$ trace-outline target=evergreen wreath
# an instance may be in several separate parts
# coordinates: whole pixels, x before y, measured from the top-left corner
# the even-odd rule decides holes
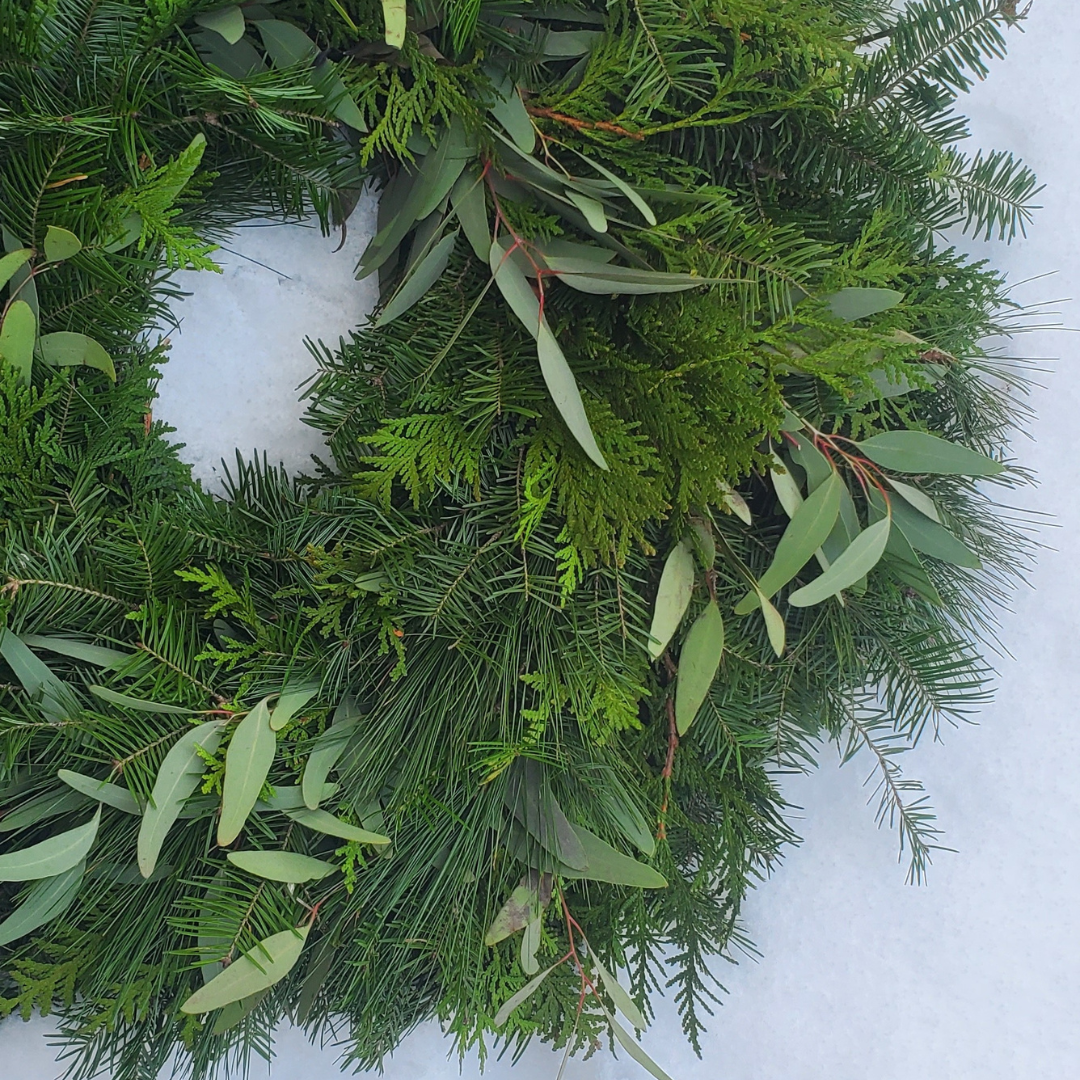
[[[824,742],[870,758],[879,777],[879,818],[894,823],[918,881],[941,840],[920,785],[902,773],[899,752],[987,700],[991,671],[982,653],[1033,542],[997,496],[1030,479],[1006,459],[1024,373],[984,354],[979,340],[1017,325],[1002,276],[940,243],[947,227],[1009,238],[1029,220],[1037,182],[1009,153],[961,153],[966,124],[953,107],[1025,13],[1000,0],[917,0],[899,15],[883,0],[429,0],[0,0],[0,285],[8,287],[0,327],[0,1014],[57,1011],[73,1077],[150,1078],[172,1058],[193,1078],[270,1048],[271,1030],[286,1015],[314,1038],[343,1037],[348,1065],[375,1067],[415,1025],[435,1016],[463,1049],[542,1038],[571,1052],[609,1038],[661,1079],[628,1029],[646,1026],[652,995],[671,988],[693,1047],[717,996],[714,958],[750,948],[741,903],[795,840],[777,776],[810,767]],[[214,239],[251,216],[317,217],[339,230],[367,184],[381,190],[379,228],[357,272],[379,275],[383,300],[375,322],[333,347],[315,344],[308,422],[324,433],[333,458],[302,478],[239,457],[225,500],[195,485],[152,406],[176,268],[213,269]]]

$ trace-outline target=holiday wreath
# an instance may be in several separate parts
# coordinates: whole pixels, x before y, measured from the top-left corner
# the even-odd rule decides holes
[[[955,99],[1002,49],[1016,6],[999,0],[918,0],[899,16],[885,0],[269,0],[0,0],[0,284],[6,287],[0,331],[0,1012],[58,1011],[74,1076],[150,1077],[174,1055],[194,1077],[268,1045],[283,1016],[317,1037],[344,1037],[350,1064],[374,1066],[419,1022],[436,1016],[463,1048],[542,1037],[570,1051],[610,1038],[660,1078],[628,1029],[645,1027],[652,993],[671,988],[693,1046],[716,990],[709,962],[746,942],[740,904],[794,840],[777,775],[810,766],[823,741],[869,755],[880,775],[880,817],[895,822],[917,880],[939,838],[931,814],[896,752],[985,700],[990,672],[981,652],[1031,543],[995,499],[1026,476],[1005,459],[1023,378],[979,349],[1011,310],[1001,276],[941,242],[948,227],[1010,237],[1030,216],[1035,178],[1006,152],[964,155]],[[195,485],[152,406],[176,268],[213,270],[214,239],[250,217],[318,215],[325,229],[343,229],[365,184],[381,190],[379,228],[357,272],[379,275],[384,300],[374,321],[334,347],[315,346],[308,421],[325,434],[332,458],[304,478],[240,459],[224,500]]]

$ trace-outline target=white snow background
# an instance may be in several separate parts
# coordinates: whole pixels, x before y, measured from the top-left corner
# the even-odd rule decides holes
[[[896,835],[874,826],[864,761],[837,770],[834,751],[826,747],[820,772],[785,783],[787,797],[804,808],[797,824],[805,841],[746,905],[745,919],[764,958],[719,971],[730,993],[712,1021],[701,1061],[688,1050],[669,1003],[644,1038],[648,1049],[676,1080],[1071,1080],[1080,1076],[1080,900],[1080,739],[1076,704],[1080,697],[1080,501],[1076,497],[1080,370],[1071,357],[1080,341],[1064,332],[1042,332],[1012,341],[1012,355],[1060,357],[1032,399],[1038,413],[1031,439],[1015,446],[1021,462],[1037,471],[1042,486],[1023,495],[1023,505],[1056,517],[1032,580],[1005,617],[998,697],[971,726],[943,731],[943,745],[928,741],[910,756],[905,769],[925,780],[954,853],[937,856],[927,887],[908,887],[896,858]],[[371,308],[373,286],[350,279],[371,207],[352,221],[347,249],[336,255],[314,229],[245,230],[230,246],[275,270],[225,254],[225,278],[184,279],[194,295],[179,308],[184,330],[175,340],[155,413],[176,426],[200,475],[213,480],[216,458],[258,448],[296,469],[319,447],[316,435],[295,421],[301,413],[292,391],[311,371],[304,335],[334,343]],[[967,100],[977,146],[1012,149],[1036,169],[1046,188],[1030,239],[986,246],[985,253],[1017,283],[1055,270],[1057,276],[1017,285],[1015,298],[1034,304],[1080,292],[1080,131],[1075,73],[1080,49],[1080,12],[1070,0],[1037,0],[1025,34],[1010,34],[1010,55]],[[49,1080],[61,1072],[47,1038],[51,1022],[38,1019],[27,1025],[11,1019],[0,1030],[0,1077]],[[388,1080],[450,1080],[459,1070],[437,1028],[430,1024],[406,1040],[385,1068]],[[282,1031],[272,1068],[256,1061],[251,1074],[281,1080],[337,1076],[335,1048],[312,1049],[297,1032]],[[559,1059],[536,1045],[517,1066],[490,1064],[490,1080],[553,1080]],[[632,1062],[603,1053],[569,1067],[569,1079],[638,1080],[646,1075]],[[1062,322],[1080,324],[1076,305],[1063,304]],[[460,1074],[475,1077],[478,1065],[470,1057]]]

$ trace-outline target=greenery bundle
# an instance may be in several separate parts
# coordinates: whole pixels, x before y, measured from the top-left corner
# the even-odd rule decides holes
[[[870,756],[879,778],[879,817],[895,823],[917,881],[940,839],[924,795],[896,758],[926,730],[966,715],[990,692],[983,644],[1032,544],[997,496],[1028,478],[1006,459],[1024,378],[978,347],[1012,312],[1001,276],[940,243],[948,227],[1008,237],[1026,225],[1037,189],[1031,173],[1005,152],[965,156],[955,103],[1024,15],[1000,0],[917,0],[900,15],[882,0],[324,0],[0,0],[0,286],[6,286],[0,344],[0,1013],[57,1010],[73,1077],[151,1078],[168,1062],[195,1078],[269,1048],[273,1026],[286,1016],[315,1038],[342,1039],[349,1065],[376,1066],[416,1024],[436,1016],[464,1049],[543,1038],[571,1053],[609,1037],[659,1078],[628,1028],[646,1026],[654,993],[670,988],[695,1049],[718,988],[711,963],[749,945],[740,905],[794,840],[777,777],[810,766],[824,741]],[[381,189],[379,228],[357,272],[378,273],[384,299],[374,323],[334,346],[314,345],[308,421],[325,434],[332,459],[300,478],[239,458],[227,500],[194,485],[152,406],[176,268],[213,269],[214,240],[248,217],[315,215],[339,230],[367,184]]]

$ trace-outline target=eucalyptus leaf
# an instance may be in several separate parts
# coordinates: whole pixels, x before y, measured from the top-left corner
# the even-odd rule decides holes
[[[310,829],[343,839],[376,845],[383,845],[391,843],[389,838],[352,825],[322,810],[313,810],[305,807],[298,810],[285,810],[287,816]]]
[[[269,880],[297,884],[321,879],[336,871],[337,867],[323,860],[297,853],[278,851],[248,851],[228,852],[227,858],[234,865],[245,871]]]
[[[211,1030],[212,1035],[221,1035],[235,1027],[255,1010],[272,988],[268,987],[258,993],[229,1004],[222,1008]]]
[[[605,1014],[611,1027],[615,1039],[628,1055],[644,1068],[657,1080],[671,1080],[670,1076],[653,1060],[635,1040],[632,1035],[623,1028],[618,1023],[604,1004],[600,1001],[600,1007]]]
[[[606,779],[597,787],[597,799],[601,809],[614,827],[646,856],[651,858],[655,853],[655,840],[648,823],[620,783]]]
[[[568,189],[567,196],[570,200],[581,212],[592,229],[599,233],[606,233],[608,229],[608,221],[602,202]]]
[[[40,311],[37,290],[31,267],[28,262],[22,260],[11,274],[9,291],[11,299],[19,298],[29,305],[36,319],[40,319]],[[0,225],[0,238],[2,238],[5,252],[9,254],[26,249],[26,245],[22,244],[5,226]]]
[[[0,946],[5,946],[23,937],[61,915],[70,907],[79,892],[85,872],[85,861],[81,860],[62,873],[40,880],[27,891],[22,902],[0,925]]]
[[[534,876],[535,885],[529,884],[529,875],[526,875],[504,903],[488,928],[484,938],[485,945],[492,946],[526,927],[541,909],[541,902],[539,890],[539,876]]]
[[[542,916],[538,915],[525,926],[520,945],[519,958],[522,969],[526,975],[535,975],[539,969],[539,965],[536,959],[536,953],[541,943]]]
[[[0,288],[7,284],[18,270],[32,258],[34,252],[28,248],[21,248],[0,257]]]
[[[26,642],[6,628],[0,628],[0,655],[10,668],[28,695],[34,697],[44,693],[59,701],[71,694],[69,686],[29,649]]]
[[[770,477],[779,502],[789,518],[793,518],[803,502],[803,497],[798,485],[783,461],[774,452],[773,457],[774,467],[770,469]]]
[[[892,512],[894,523],[910,545],[917,551],[953,565],[971,569],[978,569],[982,566],[979,557],[948,529],[901,501],[892,500]]]
[[[441,239],[416,266],[380,314],[374,325],[378,327],[382,327],[406,312],[420,300],[443,274],[453,253],[459,232],[454,231]]]
[[[724,648],[724,626],[721,614],[715,601],[711,600],[689,630],[680,652],[675,701],[676,726],[679,735],[683,736],[690,727],[706,697],[718,671]]]
[[[525,106],[517,87],[509,77],[504,75],[501,79],[492,78],[495,84],[496,100],[488,106],[490,112],[511,138],[518,149],[523,153],[531,155],[535,147],[536,131],[535,126]]]
[[[257,810],[272,810],[281,812],[304,809],[305,805],[303,799],[302,788],[298,786],[281,785],[274,788],[274,794],[259,801],[256,805]],[[338,789],[338,785],[333,783],[326,783],[319,793],[320,802],[332,797]]]
[[[307,34],[297,26],[291,23],[274,19],[262,19],[255,23],[260,34],[267,52],[276,68],[288,68],[314,59],[318,51],[317,47]]]
[[[313,741],[305,767],[301,785],[306,807],[312,810],[318,809],[322,790],[328,776],[347,747],[359,724],[361,718],[357,715],[355,701],[346,694],[336,709],[331,725]]]
[[[0,832],[7,832],[29,827],[54,817],[75,813],[90,807],[86,795],[66,787],[46,791],[13,809],[6,812],[0,820]]]
[[[37,331],[37,319],[29,303],[22,299],[18,299],[11,302],[0,328],[0,361],[14,368],[24,384],[29,385]]]
[[[319,992],[333,967],[338,950],[330,944],[331,938],[325,937],[321,944],[321,952],[317,953],[305,974],[296,1007],[295,1018],[297,1024],[301,1026],[305,1024],[310,1016]]]
[[[558,343],[542,315],[539,302],[524,274],[509,257],[510,252],[497,239],[492,242],[489,261],[496,284],[510,308],[537,342],[537,352],[542,374],[552,399],[569,430],[590,459],[604,471],[608,466],[595,440],[575,378]]]
[[[625,197],[630,201],[646,220],[650,226],[654,226],[658,223],[655,214],[640,194],[624,180],[598,162],[578,151],[574,152],[598,172],[614,184]]]
[[[843,481],[833,470],[828,480],[818,486],[798,508],[789,523],[777,547],[769,567],[758,582],[756,591],[770,598],[797,575],[829,536],[838,518]],[[752,590],[734,608],[736,614],[745,615],[759,605],[757,597]]]
[[[914,486],[899,481],[891,477],[887,477],[888,483],[905,501],[925,516],[937,523],[941,524],[940,514],[932,498],[920,489]]]
[[[105,781],[99,780],[81,773],[60,768],[57,773],[59,779],[73,789],[81,794],[132,815],[141,815],[142,809],[138,802],[128,789]]]
[[[488,217],[484,182],[479,173],[474,167],[467,167],[458,179],[451,193],[451,203],[457,215],[459,223],[477,258],[484,261],[488,259],[491,246],[491,232]]]
[[[159,769],[148,804],[143,813],[137,844],[139,870],[145,879],[152,873],[165,838],[178,816],[185,802],[198,785],[206,767],[196,748],[201,747],[206,753],[214,753],[221,739],[223,732],[221,722],[215,721],[201,724],[185,732],[168,751]]]
[[[298,961],[308,934],[309,926],[279,932],[264,939],[225,968],[213,979],[185,1000],[179,1009],[185,1014],[198,1015],[226,1006],[273,986],[288,974]]]
[[[653,868],[621,853],[584,827],[575,825],[574,829],[585,851],[587,866],[582,872],[566,866],[559,867],[561,876],[568,878],[581,878],[637,888],[663,888],[667,886],[667,880]]]
[[[764,618],[768,639],[775,653],[778,657],[783,655],[786,642],[786,631],[785,622],[779,612],[767,597],[759,591],[756,591],[756,596]]]
[[[69,638],[38,635],[22,635],[23,643],[35,649],[43,649],[89,663],[104,669],[119,668],[132,658],[132,653],[96,645]]]
[[[90,692],[102,700],[115,705],[135,711],[188,716],[192,715],[193,710],[174,705],[152,702],[114,691],[106,687],[91,684],[88,688]]]
[[[533,978],[514,994],[500,1007],[493,1020],[493,1026],[500,1027],[507,1021],[512,1013],[535,992],[547,977],[562,961],[560,960],[537,975]]]
[[[218,33],[228,44],[233,45],[243,37],[245,30],[245,19],[239,4],[231,4],[225,7],[212,11],[195,14],[194,19],[196,24],[208,30]]]
[[[318,693],[318,687],[312,686],[299,688],[295,690],[285,690],[280,694],[271,714],[270,724],[271,730],[278,731],[285,727],[295,715],[303,709]]]
[[[270,725],[269,698],[264,698],[255,705],[237,726],[229,743],[226,755],[221,811],[217,833],[218,846],[227,846],[236,839],[254,807],[268,775],[276,753],[277,739]]]
[[[251,41],[243,38],[230,46],[219,34],[206,31],[202,31],[191,36],[191,40],[200,56],[206,64],[217,68],[232,78],[242,79],[268,70],[265,61]],[[119,241],[108,247],[106,251],[120,251],[141,235],[142,224],[140,219],[137,232],[124,241]]]
[[[394,48],[400,49],[404,43],[406,27],[406,0],[381,0],[384,22],[385,43]]]
[[[612,974],[606,969],[595,952],[591,952],[591,959],[599,975],[600,980],[615,1006],[637,1030],[643,1030],[648,1026],[645,1017],[631,996]]]
[[[77,254],[82,248],[82,242],[71,231],[49,224],[44,241],[44,253],[47,262],[58,262],[66,260]]]
[[[100,805],[93,817],[86,823],[23,849],[0,855],[0,882],[37,880],[62,874],[83,862],[95,839],[100,821],[101,811]]]
[[[989,476],[1000,474],[1004,469],[1003,464],[969,448],[923,432],[910,430],[896,430],[873,436],[856,444],[864,455],[883,468],[908,473],[944,475]]]
[[[742,495],[727,483],[719,481],[718,486],[721,493],[721,499],[724,506],[749,527],[752,523],[752,516],[748,505]]]
[[[679,627],[689,605],[693,592],[696,570],[689,538],[684,538],[671,551],[667,557],[660,579],[649,634],[648,652],[654,660],[660,657]]]
[[[112,359],[106,350],[98,342],[84,334],[66,331],[58,331],[44,335],[38,340],[37,347],[41,360],[48,365],[53,367],[82,365],[101,371],[115,382],[116,374]]]
[[[898,305],[904,298],[904,294],[895,290],[884,288],[868,288],[852,287],[843,289],[822,298],[832,315],[844,321],[855,321],[882,312]]]
[[[867,574],[880,560],[888,540],[891,522],[888,517],[871,525],[857,536],[828,569],[807,585],[799,589],[788,598],[789,603],[797,607],[811,606],[852,585]]]

